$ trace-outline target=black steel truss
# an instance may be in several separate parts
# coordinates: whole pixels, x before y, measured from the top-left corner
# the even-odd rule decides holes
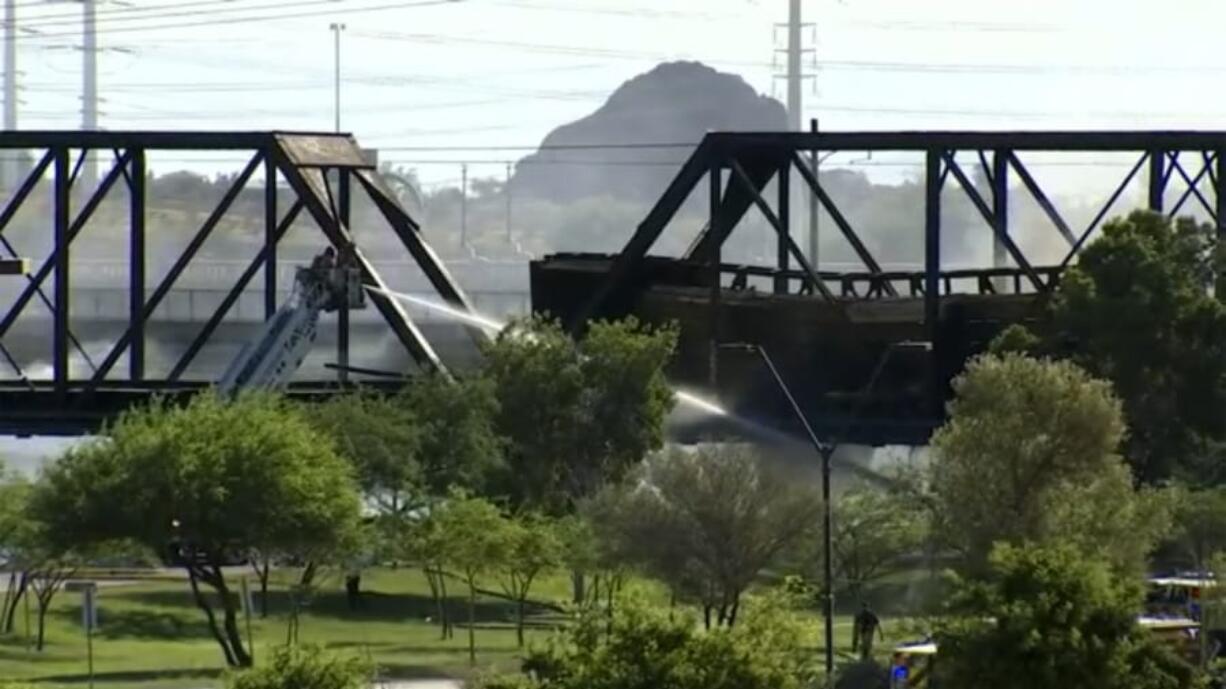
[[[898,296],[898,284],[909,284],[914,277],[884,271],[843,212],[812,171],[806,157],[845,151],[925,153],[925,248],[923,294],[929,327],[936,328],[942,282],[951,279],[941,266],[941,193],[951,176],[981,216],[994,237],[996,269],[1012,262],[1034,291],[1048,292],[1058,280],[1059,272],[1075,258],[1143,168],[1148,165],[1148,208],[1174,216],[1194,198],[1216,223],[1220,233],[1226,233],[1226,132],[1197,131],[982,132],[867,132],[711,133],[699,144],[612,263],[607,274],[582,307],[567,320],[568,327],[578,331],[589,318],[613,305],[626,305],[639,270],[659,236],[706,175],[712,178],[709,220],[681,260],[709,266],[719,264],[720,248],[752,206],[758,209],[778,235],[777,263],[773,273],[775,291],[786,291],[789,281],[799,276],[803,291],[837,304],[849,298]],[[1020,158],[1019,152],[1137,152],[1138,158],[1087,227],[1074,230]],[[864,293],[844,287],[837,297],[826,283],[839,278],[817,273],[785,230],[789,225],[789,180],[794,169],[866,268],[853,282],[869,281]],[[1057,267],[1034,266],[1012,237],[1008,223],[1012,172],[1070,248]],[[985,196],[971,181],[957,157],[961,153],[974,153],[991,189]],[[1185,188],[1169,209],[1164,200],[1176,177]],[[780,195],[773,209],[764,195],[764,188],[774,179]],[[1184,164],[1191,153],[1200,166],[1193,175]],[[801,267],[799,275],[790,269],[793,262]],[[1201,190],[1207,179],[1210,195]]]
[[[70,395],[86,400],[117,386],[131,390],[177,383],[260,269],[264,268],[264,317],[271,317],[277,307],[277,244],[295,220],[306,211],[332,246],[353,256],[371,290],[367,296],[420,367],[445,372],[444,363],[399,302],[384,292],[387,284],[353,241],[348,224],[354,186],[368,195],[381,215],[443,300],[459,309],[470,310],[470,301],[426,242],[416,222],[404,211],[350,135],[273,132],[222,133],[202,132],[4,132],[0,134],[0,149],[43,150],[28,175],[14,190],[0,212],[0,247],[12,257],[3,257],[6,268],[17,265],[18,253],[3,233],[32,192],[51,170],[53,250],[28,274],[22,291],[0,316],[0,354],[27,387],[48,392],[63,400]],[[174,365],[165,381],[145,381],[145,330],[149,320],[244,189],[260,169],[264,170],[264,243]],[[145,267],[146,223],[146,153],[163,150],[244,151],[250,155],[246,165],[147,298]],[[122,180],[127,189],[129,210],[129,295],[127,324],[119,338],[100,361],[90,360],[70,328],[71,247],[107,194]],[[53,379],[49,388],[29,382],[3,345],[3,338],[36,296],[47,306],[53,320],[50,344]],[[74,188],[87,153],[113,155],[112,165],[93,190]],[[72,348],[84,356],[92,371],[87,380],[71,380],[68,357]],[[347,366],[349,337],[347,314],[340,310],[337,359]],[[283,214],[277,209],[279,179],[294,192],[294,198]],[[130,366],[119,381],[109,375],[126,354]],[[54,292],[49,298],[42,287],[51,276]],[[485,338],[483,330],[471,329],[473,338]],[[79,209],[69,208],[74,201],[82,200]]]

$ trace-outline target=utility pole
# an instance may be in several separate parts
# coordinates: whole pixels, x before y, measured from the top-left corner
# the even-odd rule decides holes
[[[817,195],[810,189],[809,194],[809,228],[808,239],[809,261],[815,271],[820,271],[819,262],[820,255],[818,222],[819,216],[819,208]],[[811,169],[814,180],[820,180],[819,174],[820,162],[819,151],[815,148],[812,152]],[[819,131],[817,118],[811,118],[810,123],[810,132],[816,135]]]
[[[344,23],[334,23],[330,23],[330,28],[334,35],[334,101],[335,131],[339,133],[341,129],[341,34],[347,27]]]
[[[98,91],[97,80],[98,72],[97,59],[98,55],[96,9],[96,0],[83,0],[83,40],[82,51],[83,55],[82,130],[87,131],[94,131],[98,129]],[[86,160],[83,170],[83,188],[90,189],[97,181],[97,159],[92,153],[85,151]]]
[[[509,243],[512,238],[512,165],[509,161],[506,165],[506,174],[504,191],[506,198],[506,209],[505,213],[506,217],[506,238]]]
[[[801,87],[802,77],[801,56],[802,52],[801,37],[802,24],[801,19],[801,0],[790,0],[787,30],[787,93],[788,127],[790,131],[801,131],[802,107]]]
[[[18,128],[17,77],[17,0],[5,0],[4,53],[4,84],[3,88],[4,110],[3,126],[5,131],[14,131]],[[18,155],[16,151],[6,151],[4,155],[1,172],[3,177],[0,181],[0,188],[7,190],[17,184],[18,168]]]

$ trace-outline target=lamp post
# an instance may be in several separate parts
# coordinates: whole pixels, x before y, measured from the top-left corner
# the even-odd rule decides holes
[[[746,343],[722,343],[720,348],[754,352],[759,356],[770,372],[778,387],[785,397],[821,460],[823,511],[823,586],[822,602],[824,623],[825,666],[828,683],[833,678],[834,666],[832,537],[831,459],[839,443],[837,436],[829,441],[820,440],[770,357],[761,345]],[[896,351],[906,348],[919,348],[930,350],[929,343],[898,342],[891,343],[883,353],[863,390],[862,402],[875,385],[891,355]],[[848,431],[862,410],[859,404],[845,423],[843,434]]]

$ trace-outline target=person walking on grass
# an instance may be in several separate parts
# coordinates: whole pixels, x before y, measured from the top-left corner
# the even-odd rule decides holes
[[[862,602],[861,609],[854,619],[853,627],[852,650],[854,654],[859,649],[861,659],[867,660],[871,658],[874,641],[874,633],[884,641],[884,635],[879,618],[875,615],[866,602]]]

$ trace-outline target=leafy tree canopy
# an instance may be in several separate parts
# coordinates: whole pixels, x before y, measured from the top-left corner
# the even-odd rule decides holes
[[[931,486],[935,496],[937,528],[963,554],[970,569],[981,569],[996,542],[1071,542],[1085,551],[1100,554],[1122,568],[1139,570],[1153,544],[1166,530],[1167,520],[1160,501],[1148,492],[1135,492],[1128,469],[1116,452],[1124,431],[1119,404],[1106,382],[1095,380],[1074,364],[1009,354],[980,356],[955,381],[949,421],[934,436]]]
[[[664,420],[674,401],[662,371],[675,349],[676,333],[673,329],[652,330],[633,320],[593,323],[584,339],[576,344],[555,322],[533,319],[511,324],[487,350],[486,371],[493,383],[498,405],[497,429],[508,442],[507,491],[518,501],[555,513],[570,511],[575,501],[596,492],[605,482],[617,480],[649,452],[662,446]]]
[[[963,584],[951,607],[960,617],[946,623],[937,636],[941,656],[936,670],[941,686],[951,689],[1061,687],[1084,689],[1179,689],[1195,686],[1195,671],[1135,624],[1142,597],[1139,581],[1117,577],[1103,562],[1087,559],[1071,547],[1013,546],[1004,544],[992,553],[987,581]]]

